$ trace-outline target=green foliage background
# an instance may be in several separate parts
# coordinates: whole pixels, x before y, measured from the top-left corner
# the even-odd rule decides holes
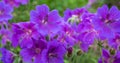
[[[87,5],[87,0],[58,0],[60,1],[56,0],[30,0],[30,2],[26,5],[22,5],[18,8],[15,8],[14,13],[13,11],[14,18],[10,21],[15,22],[24,21],[28,21],[29,19],[29,14],[30,10],[36,9],[35,8],[35,6],[38,5],[43,4],[47,4],[50,8],[51,10],[56,9],[60,11],[58,12],[62,15],[63,15],[63,11],[67,8],[69,8],[73,9],[77,7],[81,7],[85,5],[86,3]]]
[[[29,21],[30,14],[29,16],[30,12],[30,10],[34,10],[36,6],[36,5],[47,4],[50,8],[50,10],[57,9],[62,17],[63,15],[64,10],[68,9],[66,8],[75,9],[76,8],[85,6],[88,2],[88,0],[30,0],[30,2],[26,5],[21,5],[19,8],[15,8],[14,13],[13,11],[14,18],[9,22],[14,22],[25,21]],[[97,7],[101,5],[101,0],[97,0],[100,1],[98,5],[98,2],[95,9],[95,5],[94,8],[90,9],[93,13],[95,11]]]

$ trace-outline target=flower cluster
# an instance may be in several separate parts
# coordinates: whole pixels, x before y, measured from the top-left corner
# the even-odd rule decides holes
[[[13,63],[16,57],[20,57],[21,58],[20,62],[27,63],[64,63],[64,58],[67,54],[68,56],[71,55],[74,49],[74,46],[79,46],[79,50],[82,52],[87,53],[90,47],[91,49],[95,42],[102,45],[102,51],[100,59],[97,61],[100,63],[119,63],[120,61],[120,55],[119,57],[120,51],[120,12],[117,8],[116,6],[113,6],[109,9],[106,4],[99,8],[98,9],[96,13],[92,13],[90,12],[85,8],[77,8],[73,10],[69,9],[65,10],[64,15],[63,17],[60,16],[58,11],[54,10],[50,11],[49,7],[45,4],[36,6],[36,9],[30,11],[30,20],[26,22],[10,23],[9,24],[9,20],[13,18],[12,13],[14,8],[17,7],[22,4],[22,5],[26,4],[30,1],[28,0],[4,0],[0,2],[0,41],[1,39],[0,44],[2,44],[1,48],[0,49],[0,60],[4,63]],[[105,45],[107,42],[107,48],[106,45]]]
[[[23,5],[27,4],[29,1],[30,0],[3,0],[4,3],[11,6],[12,7],[18,7],[22,4]]]

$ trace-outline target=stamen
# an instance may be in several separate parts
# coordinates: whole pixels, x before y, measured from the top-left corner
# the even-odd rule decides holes
[[[29,35],[32,33],[32,30],[27,30],[26,34]]]
[[[42,19],[42,24],[47,24],[47,21],[43,20]]]
[[[41,51],[41,49],[40,48],[36,48],[35,51],[36,53],[40,53]]]
[[[57,54],[51,53],[49,53],[49,57],[57,57]]]

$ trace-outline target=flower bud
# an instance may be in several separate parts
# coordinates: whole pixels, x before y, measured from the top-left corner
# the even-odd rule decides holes
[[[74,48],[70,47],[66,50],[68,51],[67,56],[70,57],[72,56],[72,53],[73,49]]]
[[[111,48],[109,51],[111,55],[115,55],[116,52],[115,49]]]
[[[77,53],[78,57],[79,56],[84,52],[82,50],[78,50]]]

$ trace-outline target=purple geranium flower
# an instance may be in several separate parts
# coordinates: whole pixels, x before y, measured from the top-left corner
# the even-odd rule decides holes
[[[48,43],[48,47],[47,50],[44,50],[43,55],[43,57],[44,63],[57,63],[55,62],[60,63],[64,63],[64,56],[66,52],[65,48],[63,46],[60,42],[53,41]]]
[[[80,40],[79,44],[80,42],[80,48],[85,52],[87,52],[89,47],[94,43],[94,41],[96,33],[93,31],[87,31],[89,32],[85,32],[81,33],[78,37],[79,42]]]
[[[32,63],[32,59],[33,61],[33,63],[43,63],[41,59],[42,59],[42,54],[43,50],[47,48],[47,42],[46,44],[45,40],[41,39],[37,40],[32,39],[34,40],[33,46],[30,48],[25,48],[21,50],[20,55],[21,55],[24,62]],[[44,52],[44,54],[45,54],[45,53]]]
[[[64,46],[65,44],[65,48],[68,44],[70,46],[74,46],[74,45],[76,41],[74,35],[75,37],[75,32],[73,28],[72,30],[72,27],[70,25],[66,24],[65,23],[62,27],[61,31],[58,32],[58,36],[57,40],[62,43],[63,43]]]
[[[47,34],[48,33],[49,34],[57,32],[59,29],[60,28],[59,25],[61,18],[57,10],[54,10],[50,12],[48,6],[44,4],[42,5],[40,5],[36,6],[36,10],[32,10],[30,13],[30,18],[31,22],[33,22],[37,24],[40,30],[39,31],[43,34]]]
[[[108,39],[109,46],[117,50],[119,50],[120,44],[120,34],[116,34],[114,38],[112,38]]]
[[[102,55],[98,61],[98,63],[119,63],[120,61],[120,51],[118,51],[113,55],[111,55],[109,51],[105,49],[102,49]]]
[[[84,8],[76,8],[75,10],[71,10],[69,9],[65,10],[64,15],[64,21],[68,21],[67,22],[70,20],[74,19],[75,23],[76,22],[81,20],[79,19],[83,13],[89,12]]]
[[[13,32],[12,39],[12,44],[15,48],[19,43],[22,48],[25,47],[31,47],[33,43],[32,38],[37,39],[38,35],[39,37],[40,35],[37,29],[35,24],[30,22],[22,22],[14,24],[12,26],[12,34]]]
[[[9,29],[2,28],[0,31],[0,35],[2,38],[1,39],[2,45],[5,45],[7,41],[11,41],[11,33]]]
[[[87,31],[91,31],[95,30],[93,24],[92,25],[92,20],[94,16],[94,14],[88,13],[84,13],[81,17],[81,23],[78,24],[77,28],[75,28],[76,32],[79,33]]]
[[[0,48],[0,52],[2,56],[0,59],[0,61],[2,61],[4,63],[13,63],[14,59],[14,54],[10,51],[4,48]]]
[[[8,5],[4,4],[6,3],[0,2],[0,23],[2,21],[6,21],[12,19],[12,16],[13,8],[12,8]]]
[[[20,5],[20,4],[24,5],[28,3],[30,1],[28,0],[3,0],[4,3],[10,5],[12,7],[17,7],[17,9]]]
[[[3,0],[4,3],[10,5],[12,7],[19,7],[20,3],[15,0]]]
[[[80,43],[80,48],[85,52],[87,52],[89,47],[91,46],[89,45],[92,45],[94,41],[94,40],[96,37],[97,33],[93,26],[91,22],[91,18],[92,19],[94,15],[89,13],[84,13],[81,18],[81,20],[82,18],[81,23],[79,23],[76,29],[75,29],[77,33],[77,36],[76,34],[78,41],[79,45]]]
[[[16,2],[18,2],[24,5],[28,3],[30,1],[28,0],[16,0]]]
[[[114,37],[114,33],[120,33],[120,12],[117,8],[116,6],[112,6],[109,11],[109,9],[108,9],[107,5],[103,5],[100,9],[99,7],[96,15],[94,19],[93,18],[93,23],[96,30],[98,31],[100,39],[104,39],[103,40],[107,38],[113,38]]]

